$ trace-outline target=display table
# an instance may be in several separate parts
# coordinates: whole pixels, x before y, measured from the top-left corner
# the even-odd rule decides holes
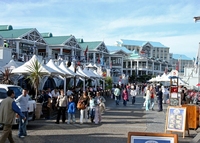
[[[189,104],[185,104],[183,105],[182,106],[182,107],[186,107],[187,120],[186,122],[188,123],[188,127],[191,129],[197,129],[197,128],[199,125],[199,109],[198,105]]]

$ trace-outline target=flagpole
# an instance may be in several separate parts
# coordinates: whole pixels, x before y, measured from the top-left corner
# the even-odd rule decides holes
[[[200,42],[199,44],[198,54],[198,58],[197,61],[198,59],[197,64],[197,65],[196,65],[198,69],[198,73],[197,71],[198,77],[198,83],[200,83],[200,74],[199,76],[200,70],[198,62],[199,64],[200,49]],[[200,86],[198,86],[198,91],[199,93],[199,88]]]

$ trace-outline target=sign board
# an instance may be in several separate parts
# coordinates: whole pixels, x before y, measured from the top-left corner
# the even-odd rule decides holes
[[[129,132],[128,134],[128,138],[127,143],[178,143],[178,135],[176,134],[172,134],[160,133],[156,133],[140,132]]]
[[[170,72],[170,76],[177,76],[178,78],[178,74],[179,74],[177,70],[173,70]]]
[[[170,86],[170,100],[169,98],[170,103],[169,101],[170,106],[178,106],[179,104],[178,90],[178,86]]]
[[[183,132],[183,136],[184,138],[186,127],[186,107],[179,107],[169,106],[167,110],[166,119],[166,128],[165,132],[168,131]]]

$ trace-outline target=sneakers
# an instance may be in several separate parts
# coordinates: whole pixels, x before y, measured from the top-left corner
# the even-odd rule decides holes
[[[19,136],[19,138],[24,138],[26,136]]]

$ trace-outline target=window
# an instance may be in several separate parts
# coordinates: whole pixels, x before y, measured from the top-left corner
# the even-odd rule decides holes
[[[13,90],[15,94],[15,98],[16,98],[22,94],[22,88],[18,87],[13,87],[15,86],[11,87],[8,87],[9,90]]]
[[[7,97],[7,91],[5,89],[1,88],[0,89],[0,99],[3,99]]]

